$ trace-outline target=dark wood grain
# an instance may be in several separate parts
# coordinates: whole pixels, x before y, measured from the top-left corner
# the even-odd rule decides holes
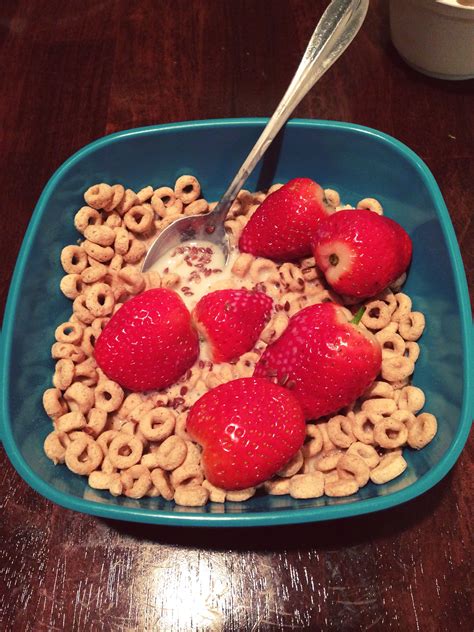
[[[40,497],[23,483],[1,451],[0,552],[0,630],[117,631],[148,630],[169,632],[195,630],[263,631],[270,630],[345,630],[464,631],[472,628],[469,571],[471,566],[472,439],[450,475],[421,498],[382,514],[332,523],[249,531],[172,529],[110,522],[66,511]],[[0,5],[0,135],[2,166],[0,174],[2,241],[0,252],[0,304],[3,308],[15,259],[35,202],[51,172],[76,149],[105,133],[137,126],[188,119],[240,116],[269,116],[288,83],[317,20],[327,3],[322,0],[82,0],[4,0]],[[354,44],[297,109],[298,116],[344,120],[372,126],[393,135],[413,148],[430,166],[445,197],[459,241],[472,294],[474,279],[473,223],[474,175],[474,82],[444,82],[422,76],[404,65],[390,43],[386,0],[373,0],[367,21]]]

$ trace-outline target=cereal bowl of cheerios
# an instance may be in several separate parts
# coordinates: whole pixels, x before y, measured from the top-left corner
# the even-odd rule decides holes
[[[257,118],[179,123],[120,132],[91,143],[67,160],[48,182],[38,202],[20,252],[11,285],[2,332],[1,440],[16,470],[39,493],[64,507],[99,516],[157,524],[204,526],[250,526],[320,521],[379,511],[413,499],[440,481],[454,464],[467,440],[472,415],[472,325],[467,285],[457,242],[442,196],[429,170],[413,152],[391,137],[370,129],[338,122],[295,120],[288,122],[279,143],[251,176],[230,210],[226,223],[232,248],[229,263],[207,243],[191,243],[172,249],[154,269],[142,273],[141,266],[150,243],[176,218],[211,211],[266,121]],[[296,180],[319,187],[322,212],[339,219],[367,216],[369,240],[381,234],[371,223],[394,220],[409,237],[411,264],[404,274],[388,278],[382,289],[351,298],[335,284],[323,261],[346,264],[346,245],[325,258],[328,250],[292,251],[291,257],[254,248],[256,219]],[[311,363],[321,341],[337,331],[357,351],[338,350],[338,369],[333,358]],[[286,422],[265,436],[273,399]],[[291,234],[284,213],[272,249]],[[136,336],[137,313],[150,339],[143,347]],[[240,406],[250,421],[242,429],[232,416]],[[228,434],[220,452],[213,449],[220,426]],[[372,259],[385,243],[380,235],[371,247]],[[150,345],[156,347],[153,362],[149,361]],[[224,320],[213,318],[222,309]]]

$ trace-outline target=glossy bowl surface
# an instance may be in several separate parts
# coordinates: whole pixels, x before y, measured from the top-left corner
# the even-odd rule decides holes
[[[63,247],[79,238],[73,226],[73,214],[83,203],[82,192],[95,182],[119,182],[136,190],[148,184],[159,185],[172,183],[180,175],[191,172],[200,180],[206,200],[218,200],[267,121],[260,119],[233,119],[178,123],[125,131],[99,139],[77,152],[58,169],[46,186],[35,209],[18,258],[9,293],[2,334],[0,428],[5,449],[15,468],[36,491],[58,504],[77,511],[115,519],[161,524],[200,526],[248,526],[298,523],[342,518],[385,509],[414,498],[436,484],[454,464],[466,442],[472,417],[472,322],[465,273],[449,215],[436,182],[420,158],[400,142],[372,129],[344,123],[309,120],[291,120],[245,186],[253,191],[298,176],[306,176],[340,192],[342,201],[353,204],[365,197],[379,198],[387,214],[401,223],[414,241],[414,259],[405,289],[413,299],[414,307],[426,313],[427,323],[413,381],[426,392],[426,409],[438,415],[439,431],[433,443],[418,453],[409,451],[409,467],[402,476],[383,486],[367,485],[357,496],[341,499],[294,500],[289,497],[257,496],[245,503],[210,504],[199,509],[179,507],[161,499],[146,498],[139,501],[115,497],[88,488],[85,478],[74,475],[63,466],[54,466],[43,454],[42,443],[52,426],[41,405],[42,392],[50,386],[53,367],[50,352],[55,327],[70,315],[71,305],[58,289],[63,272],[58,258]]]

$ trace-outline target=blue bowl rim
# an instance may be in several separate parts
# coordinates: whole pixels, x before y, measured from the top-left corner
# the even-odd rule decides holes
[[[472,320],[470,302],[465,273],[459,248],[448,211],[436,181],[427,166],[416,153],[395,138],[369,127],[344,122],[293,118],[286,124],[291,127],[311,127],[347,131],[372,137],[376,140],[391,145],[392,149],[404,156],[418,172],[432,196],[446,242],[455,275],[456,293],[461,310],[461,322],[464,357],[464,370],[465,384],[459,429],[450,446],[439,462],[419,479],[404,489],[383,496],[346,503],[311,508],[291,509],[250,513],[209,514],[192,512],[177,513],[171,509],[169,511],[104,504],[67,494],[48,484],[35,474],[23,458],[14,440],[9,416],[8,399],[10,376],[7,369],[10,363],[12,331],[20,286],[33,238],[40,224],[45,206],[60,177],[81,159],[99,148],[121,140],[126,137],[180,130],[229,126],[264,127],[268,118],[230,118],[187,121],[137,128],[117,132],[100,138],[83,147],[66,160],[49,179],[36,205],[22,243],[10,285],[4,317],[4,326],[0,341],[0,357],[3,379],[0,391],[0,436],[9,459],[22,478],[38,493],[65,508],[105,518],[163,525],[203,527],[234,527],[265,526],[314,522],[344,518],[370,513],[390,508],[413,499],[430,489],[442,479],[454,465],[466,442],[470,431],[474,398],[472,394]]]

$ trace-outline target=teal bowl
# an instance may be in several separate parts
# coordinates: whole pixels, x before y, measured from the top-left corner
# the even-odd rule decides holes
[[[1,358],[2,375],[0,432],[4,447],[16,470],[36,491],[56,503],[70,509],[107,518],[157,524],[199,526],[258,526],[330,520],[378,511],[413,499],[440,481],[452,467],[466,442],[471,423],[472,401],[472,321],[467,286],[460,253],[446,206],[433,176],[420,158],[400,142],[375,130],[342,123],[310,120],[291,120],[246,185],[251,191],[298,176],[306,176],[340,192],[343,202],[354,204],[363,197],[379,198],[388,215],[400,222],[411,235],[414,245],[414,257],[406,288],[418,310],[425,312],[428,326],[421,340],[421,352],[413,381],[426,392],[426,409],[438,415],[439,431],[433,442],[420,452],[408,452],[408,468],[402,476],[383,486],[367,485],[354,498],[295,500],[290,497],[257,496],[244,503],[209,504],[201,509],[180,507],[161,499],[146,498],[139,501],[115,497],[88,488],[85,478],[74,475],[63,466],[55,466],[43,455],[43,440],[52,427],[41,406],[42,393],[50,384],[53,368],[50,352],[55,327],[70,315],[71,303],[59,292],[59,282],[63,273],[58,259],[62,248],[78,238],[72,222],[75,210],[82,206],[82,192],[96,181],[120,182],[136,190],[146,185],[168,184],[184,173],[193,173],[200,181],[207,200],[218,199],[266,123],[262,118],[189,122],[144,128],[117,133],[95,141],[73,155],[57,170],[42,193],[25,236],[13,276],[4,319]]]

